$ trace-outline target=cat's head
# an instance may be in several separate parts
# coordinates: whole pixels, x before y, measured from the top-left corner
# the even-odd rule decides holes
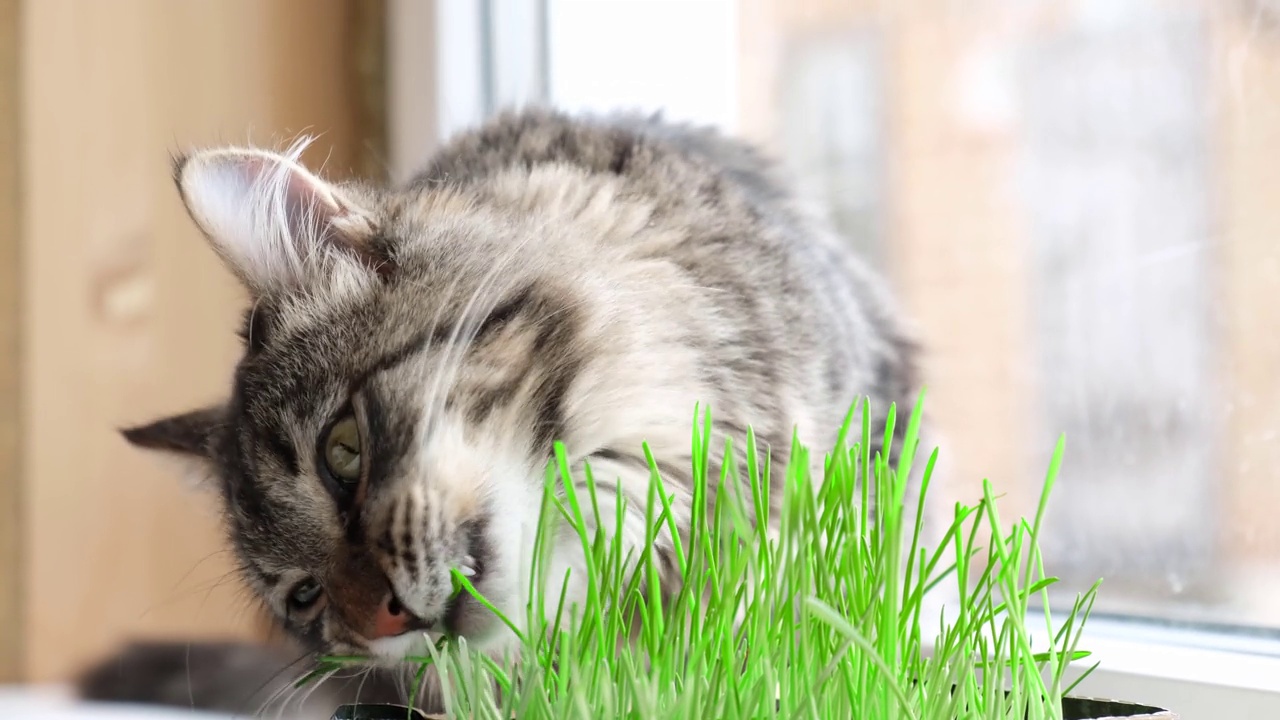
[[[452,596],[451,568],[470,574],[477,588],[516,616],[522,614],[522,563],[536,523],[549,447],[564,432],[566,393],[581,362],[583,311],[539,253],[525,251],[531,229],[460,194],[441,189],[400,192],[327,182],[300,165],[297,154],[233,148],[199,152],[177,159],[174,178],[191,217],[252,298],[243,329],[244,351],[227,401],[124,431],[132,444],[191,457],[223,498],[230,537],[249,585],[293,632],[327,652],[402,656],[436,632],[461,632],[479,643],[500,633],[493,617],[470,598]]]

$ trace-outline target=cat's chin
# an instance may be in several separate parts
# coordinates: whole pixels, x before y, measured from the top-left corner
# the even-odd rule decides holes
[[[435,643],[440,638],[438,633],[424,631],[407,633],[399,636],[381,638],[371,641],[368,648],[371,658],[376,664],[384,666],[394,666],[405,662],[407,658],[419,658],[430,657],[429,645]]]
[[[419,664],[422,658],[431,658],[430,644],[438,643],[441,637],[440,633],[423,631],[410,633],[393,637],[381,638],[370,642],[367,649],[367,655],[374,665],[390,668],[400,666],[406,663]],[[499,632],[483,634],[477,637],[469,638],[469,644],[474,648],[483,652],[496,652],[513,645],[512,639]]]

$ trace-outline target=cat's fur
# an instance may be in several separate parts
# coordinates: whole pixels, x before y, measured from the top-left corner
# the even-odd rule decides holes
[[[507,114],[449,142],[415,180],[400,188],[328,184],[283,155],[239,149],[195,153],[177,160],[175,177],[192,217],[254,298],[245,326],[245,350],[226,403],[126,431],[131,442],[195,457],[224,503],[227,529],[247,583],[302,642],[332,652],[396,656],[422,642],[420,634],[368,642],[375,611],[392,593],[424,624],[456,630],[483,647],[501,647],[506,632],[473,601],[449,602],[449,570],[473,554],[484,567],[476,585],[514,617],[522,617],[526,574],[546,462],[554,440],[562,440],[575,464],[589,459],[596,478],[619,479],[633,511],[620,531],[629,544],[643,542],[643,506],[650,476],[640,446],[647,441],[686,515],[691,423],[697,402],[712,407],[717,449],[727,436],[741,448],[749,424],[783,464],[795,427],[804,443],[821,454],[856,397],[870,395],[877,409],[912,407],[917,389],[913,348],[878,279],[855,259],[827,224],[803,212],[774,167],[750,147],[712,132],[638,116],[582,118],[531,110]],[[344,500],[318,473],[317,446],[328,423],[349,406],[361,420],[367,466],[358,492]],[[286,597],[304,577],[315,577],[326,591],[317,611],[291,612]],[[136,680],[136,699],[188,704],[189,692],[149,692]],[[195,684],[219,681],[215,662],[193,669]],[[581,563],[570,541],[555,554],[561,568]],[[167,651],[151,646],[139,674]],[[170,646],[170,662],[177,665],[181,646]]]

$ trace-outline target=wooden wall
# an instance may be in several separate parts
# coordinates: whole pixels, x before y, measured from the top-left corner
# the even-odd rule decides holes
[[[18,581],[22,568],[20,547],[22,528],[19,506],[22,489],[20,467],[20,373],[19,354],[20,222],[18,186],[20,170],[15,160],[18,150],[18,44],[19,0],[2,0],[0,4],[0,158],[9,162],[0,162],[0,469],[0,520],[0,682],[17,678],[20,674],[22,645],[22,589]]]
[[[12,468],[14,320],[20,333],[20,484],[6,479],[0,498],[0,673],[39,681],[60,678],[128,636],[238,636],[255,632],[253,611],[229,574],[212,501],[185,488],[172,467],[126,447],[114,428],[218,398],[227,388],[238,345],[233,334],[244,299],[186,218],[170,178],[169,153],[182,147],[219,142],[277,144],[305,131],[321,135],[307,159],[336,175],[376,167],[382,141],[379,91],[365,82],[382,71],[375,55],[358,43],[379,43],[378,4],[348,0],[111,0],[30,0],[0,2],[0,156],[12,160],[0,163],[0,460]],[[20,127],[20,243],[12,240],[13,121]],[[20,113],[11,115],[15,61],[21,93]]]

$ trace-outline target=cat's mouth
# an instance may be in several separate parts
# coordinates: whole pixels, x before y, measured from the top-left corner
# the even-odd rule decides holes
[[[388,633],[369,642],[368,648],[372,655],[380,661],[394,664],[409,656],[426,656],[426,643],[437,643],[444,637],[464,636],[468,629],[475,627],[475,612],[483,611],[480,605],[463,586],[455,585],[455,590],[446,602],[442,612],[431,620],[424,620],[417,616],[393,593],[387,608],[388,614],[396,617],[400,632]],[[480,593],[486,570],[486,557],[474,549],[481,545],[477,545],[453,567]]]
[[[473,529],[469,536],[468,551],[456,569],[478,593],[483,593],[482,585],[487,569],[485,546],[478,527]],[[441,622],[443,630],[450,635],[461,634],[464,630],[466,610],[468,605],[476,604],[475,598],[463,587],[459,584],[447,604]]]
[[[482,559],[469,553],[458,566],[459,573],[473,583],[477,582],[484,569],[484,564]]]

